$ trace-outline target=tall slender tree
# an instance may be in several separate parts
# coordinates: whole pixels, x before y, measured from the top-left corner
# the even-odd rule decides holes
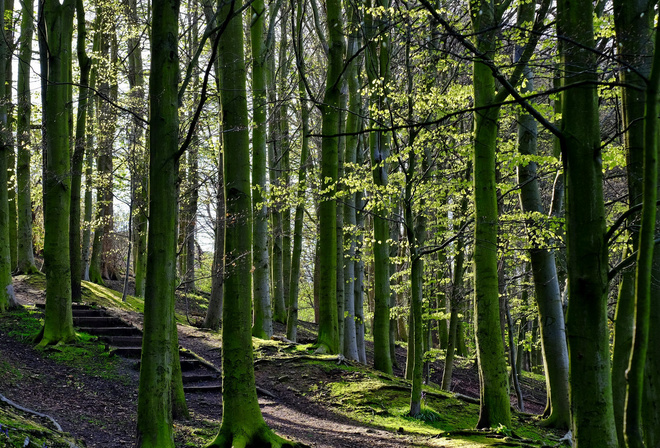
[[[343,23],[341,2],[337,0],[326,0],[327,21],[329,54],[327,76],[323,103],[321,107],[322,117],[321,173],[321,189],[323,193],[319,205],[319,266],[320,270],[319,285],[319,319],[318,347],[320,351],[339,353],[339,339],[336,294],[337,260],[336,219],[336,207],[335,192],[338,179],[339,110],[343,69],[344,53]]]
[[[81,186],[86,139],[87,104],[90,96],[89,84],[92,59],[88,57],[86,50],[86,27],[84,6],[82,0],[76,1],[78,33],[77,38],[77,53],[80,72],[80,79],[78,97],[78,107],[76,124],[74,150],[71,163],[71,204],[69,230],[70,259],[71,271],[71,284],[72,300],[76,302],[80,301],[82,294],[81,283],[83,272],[81,246]]]
[[[374,368],[392,374],[392,362],[390,350],[390,283],[389,240],[388,201],[384,190],[388,183],[388,158],[390,154],[389,136],[384,130],[378,129],[370,133],[370,151],[373,180],[377,189],[375,203],[380,205],[374,209],[373,223],[374,291]],[[387,87],[390,80],[390,43],[386,12],[389,7],[389,0],[369,1],[365,21],[365,41],[367,48],[365,66],[370,88],[370,117],[373,128],[383,128],[382,123],[387,105]]]
[[[43,346],[50,344],[65,343],[75,339],[72,314],[69,250],[70,178],[70,141],[71,137],[70,120],[71,109],[68,105],[71,99],[72,63],[71,51],[73,32],[73,22],[76,6],[76,0],[44,0],[42,12],[43,16],[41,35],[43,44],[41,49],[42,69],[46,70],[41,75],[45,81],[42,85],[42,95],[45,99],[44,117],[44,135],[46,159],[44,165],[45,170],[44,189],[44,225],[45,229],[44,256],[46,275],[46,305],[43,329],[39,344]]]
[[[18,272],[29,274],[37,271],[34,261],[34,255],[32,239],[32,208],[30,167],[31,151],[30,125],[32,105],[31,106],[30,73],[32,56],[33,20],[33,2],[25,1],[22,4],[21,31],[19,42],[18,77],[17,82],[17,167],[16,171],[17,183],[17,213],[18,217],[17,268]]]
[[[252,142],[253,164],[252,177],[254,212],[253,217],[253,260],[254,264],[253,281],[254,313],[253,336],[269,339],[272,334],[272,313],[270,293],[270,285],[268,243],[268,211],[265,199],[266,185],[267,143],[267,120],[266,65],[268,61],[268,49],[264,41],[264,30],[266,22],[266,8],[263,0],[257,0],[251,4],[252,14],[252,19],[250,31],[253,60],[252,72],[253,119],[255,124],[252,131]]]
[[[178,28],[179,0],[152,0],[151,57],[151,68],[149,80],[149,92],[160,92],[150,96],[150,182],[151,186],[146,285],[145,296],[144,327],[138,397],[137,446],[145,448],[156,447],[174,447],[172,427],[172,411],[173,399],[172,382],[174,361],[178,362],[178,352],[174,348],[176,326],[174,314],[174,299],[176,275],[176,224],[178,160],[178,85],[179,77]]]
[[[557,5],[558,34],[562,40],[561,65],[565,90],[562,95],[562,133],[561,146],[566,178],[566,232],[569,304],[566,321],[567,336],[569,349],[569,376],[573,434],[577,447],[618,447],[614,421],[610,372],[609,337],[607,307],[607,248],[605,238],[605,214],[603,198],[603,183],[596,83],[597,79],[597,57],[591,50],[594,46],[593,6],[591,2],[574,2],[570,0],[560,0]]]
[[[222,105],[225,131],[224,146],[233,150],[226,154],[223,167],[227,202],[226,212],[228,217],[225,240],[226,264],[230,270],[224,285],[226,299],[223,308],[223,344],[222,359],[223,381],[223,417],[219,432],[210,447],[226,447],[247,446],[272,447],[293,446],[269,430],[262,416],[256,393],[251,335],[252,303],[251,272],[252,268],[252,201],[250,175],[249,137],[246,82],[242,24],[242,2],[219,2],[219,22],[227,25],[219,41],[219,58],[222,92]]]
[[[11,132],[7,122],[7,108],[4,100],[0,105],[0,313],[16,305],[15,296],[12,283],[11,273],[12,269],[10,251],[9,218],[10,220],[8,196],[8,161],[11,148],[8,141]],[[7,40],[3,39],[0,43],[0,98],[5,98],[5,83],[6,65],[9,60]],[[0,30],[4,30],[4,16],[0,20]],[[4,11],[4,0],[0,0],[0,11]]]

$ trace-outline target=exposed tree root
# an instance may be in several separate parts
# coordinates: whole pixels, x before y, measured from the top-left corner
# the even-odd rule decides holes
[[[309,448],[309,446],[296,442],[291,442],[279,436],[264,424],[260,426],[257,430],[253,430],[235,425],[231,429],[223,425],[216,439],[209,445],[205,448]]]
[[[23,412],[34,415],[38,417],[48,419],[53,425],[57,431],[62,432],[62,428],[56,420],[50,416],[24,407],[19,405],[5,397],[4,395],[0,394],[0,401],[1,401]]]

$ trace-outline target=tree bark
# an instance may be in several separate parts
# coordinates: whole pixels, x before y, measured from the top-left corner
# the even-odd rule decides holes
[[[178,351],[174,351],[176,326],[174,312],[174,300],[176,276],[176,232],[178,160],[176,156],[178,149],[178,91],[179,69],[178,44],[178,22],[179,0],[152,0],[151,67],[149,81],[149,92],[160,92],[150,96],[150,179],[151,191],[149,208],[150,212],[144,318],[144,328],[138,397],[137,446],[144,448],[159,447],[174,447],[172,424],[173,389],[172,384],[174,363],[178,356]]]
[[[31,132],[30,128],[31,116],[30,85],[30,75],[32,55],[33,23],[32,17],[33,13],[33,1],[24,1],[22,5],[21,32],[19,50],[17,93],[18,100],[17,121],[17,141],[18,145],[16,174],[17,178],[17,204],[18,230],[17,253],[17,269],[19,273],[30,274],[37,272],[34,260],[34,254],[32,240],[32,215],[31,192],[30,164],[31,156]]]
[[[71,50],[75,4],[75,0],[65,0],[62,4],[57,0],[46,0],[43,6],[43,16],[45,28],[45,42],[49,52],[41,55],[47,72],[42,74],[46,79],[44,96],[46,105],[44,126],[46,149],[44,196],[44,224],[45,228],[44,259],[46,274],[46,306],[42,336],[39,345],[43,346],[51,344],[64,343],[75,340],[75,332],[73,326],[71,300],[71,274],[69,260],[69,241],[70,183],[70,120],[71,108],[66,106],[71,97]]]
[[[256,0],[251,4],[252,14],[252,20],[250,30],[252,55],[253,53],[252,80],[253,114],[252,143],[253,162],[252,179],[254,212],[253,213],[253,261],[254,265],[253,280],[254,320],[252,331],[253,336],[268,339],[272,336],[272,313],[270,291],[268,240],[268,212],[265,195],[266,191],[267,139],[267,128],[266,115],[267,109],[266,74],[268,58],[267,48],[264,42],[265,15],[266,11],[263,0]]]
[[[339,111],[344,57],[343,25],[341,3],[337,0],[326,0],[329,51],[328,72],[322,110],[321,183],[322,196],[319,206],[319,266],[320,270],[319,289],[320,320],[317,345],[320,351],[339,353],[339,341],[336,290],[337,267],[336,200],[335,195],[338,178],[338,151]]]
[[[598,116],[598,101],[596,87],[597,67],[595,54],[589,50],[594,47],[593,22],[593,5],[588,2],[576,3],[570,0],[559,0],[557,9],[558,33],[563,38],[561,57],[565,90],[562,94],[562,136],[561,145],[566,177],[566,225],[569,290],[570,301],[566,321],[567,336],[569,348],[569,377],[573,432],[576,447],[618,447],[614,421],[610,370],[609,337],[607,313],[607,246],[605,240],[605,213],[603,200],[601,150]]]

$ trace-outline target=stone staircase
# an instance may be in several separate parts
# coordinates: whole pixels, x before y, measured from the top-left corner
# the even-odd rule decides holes
[[[136,327],[111,314],[102,308],[83,304],[73,304],[73,316],[74,326],[80,331],[97,336],[112,354],[136,361],[136,368],[139,368],[142,343],[142,331]],[[220,371],[213,365],[203,360],[192,352],[180,349],[179,355],[185,393],[211,392],[222,392]],[[44,308],[44,305],[36,305],[40,308]]]

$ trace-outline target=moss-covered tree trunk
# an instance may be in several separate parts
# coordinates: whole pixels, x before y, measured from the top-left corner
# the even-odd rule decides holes
[[[178,149],[178,91],[179,69],[178,44],[178,22],[179,0],[152,0],[151,67],[149,81],[149,91],[159,93],[150,96],[150,183],[151,187],[150,204],[150,223],[149,227],[143,339],[138,400],[137,433],[137,446],[145,448],[152,447],[174,447],[172,427],[172,382],[174,361],[179,355],[174,349],[175,339],[174,295],[176,276],[176,230],[178,161],[176,156]]]
[[[480,415],[477,428],[495,427],[499,425],[510,426],[511,420],[509,398],[507,388],[507,372],[501,333],[498,288],[498,249],[497,244],[498,222],[497,192],[495,174],[495,158],[499,113],[499,107],[495,104],[495,80],[490,70],[484,63],[476,61],[473,67],[474,103],[477,110],[474,115],[474,201],[475,205],[474,258],[474,273],[475,291],[474,304],[476,341],[480,383]],[[493,58],[496,47],[496,28],[499,21],[497,8],[494,1],[484,0],[470,3],[473,32],[477,35],[477,49]]]
[[[223,167],[227,202],[226,212],[229,220],[226,230],[225,249],[229,274],[224,284],[226,298],[223,309],[223,344],[222,359],[223,381],[223,418],[219,433],[210,446],[221,447],[257,446],[261,447],[282,446],[285,442],[270,430],[263,419],[257,398],[253,362],[251,326],[252,316],[252,292],[251,281],[252,259],[252,213],[248,119],[246,87],[246,73],[243,48],[243,38],[240,12],[236,12],[242,4],[233,2],[220,3],[220,23],[228,21],[226,29],[220,38],[219,57],[222,88],[222,107],[225,127],[224,146],[233,149],[226,154]]]
[[[41,94],[45,97],[45,121],[44,126],[46,149],[44,196],[44,225],[45,229],[44,260],[46,271],[46,305],[43,330],[40,345],[64,343],[75,339],[72,316],[69,253],[70,168],[70,109],[67,104],[71,97],[71,66],[72,60],[71,49],[75,8],[75,0],[65,0],[62,4],[57,0],[47,0],[43,6],[43,14],[45,29],[45,40],[48,50],[47,54],[41,54],[46,66],[47,73],[41,75],[46,77],[46,91]]]
[[[642,193],[643,166],[645,95],[646,81],[643,77],[650,75],[650,56],[652,52],[652,8],[655,3],[648,0],[625,1],[617,0],[614,4],[614,21],[617,38],[617,55],[626,67],[634,67],[635,70],[621,70],[620,76],[624,86],[622,90],[622,109],[624,136],[624,145],[627,159],[628,205],[632,207],[641,203]],[[612,366],[612,387],[615,421],[619,445],[624,446],[624,422],[626,386],[626,371],[629,365],[633,337],[635,270],[631,268],[623,271],[620,285],[616,311]],[[630,248],[634,251],[638,248],[638,225],[629,225]]]
[[[13,272],[17,269],[17,243],[18,239],[17,216],[16,171],[16,159],[15,142],[13,132],[14,120],[13,116],[14,108],[12,101],[13,97],[12,93],[13,89],[13,69],[12,56],[15,49],[13,16],[14,14],[14,0],[5,0],[4,11],[5,17],[10,19],[3,28],[5,41],[8,45],[8,59],[5,65],[5,91],[3,99],[7,112],[7,122],[6,126],[7,132],[5,140],[9,150],[7,154],[8,184],[8,191],[9,233],[11,268]]]
[[[11,274],[12,268],[10,250],[11,251],[9,225],[10,217],[8,195],[8,165],[9,153],[12,149],[8,141],[11,131],[8,127],[7,118],[7,108],[4,100],[0,105],[0,314],[17,305],[13,288]],[[0,44],[0,98],[5,98],[5,83],[6,66],[10,58],[7,44],[4,38]],[[4,30],[4,15],[0,20],[0,30]],[[4,11],[4,0],[0,0],[0,11]]]
[[[72,301],[77,302],[81,300],[82,293],[81,284],[83,269],[81,246],[81,187],[86,138],[87,103],[91,93],[89,89],[92,60],[88,56],[86,52],[86,29],[84,9],[82,0],[78,0],[76,4],[77,10],[78,32],[77,39],[77,53],[80,70],[80,77],[78,97],[78,109],[76,123],[74,150],[71,163],[71,200],[69,237],[71,274],[71,287]]]
[[[305,86],[306,74],[302,51],[296,51],[296,63],[298,71],[298,88],[300,101],[301,125],[301,140],[300,163],[298,173],[298,178],[293,236],[293,244],[291,260],[291,272],[289,282],[289,295],[287,325],[287,338],[293,341],[297,340],[299,282],[303,241],[303,227],[307,170],[309,162],[309,108],[307,102],[307,94]],[[303,34],[296,31],[301,30],[303,22],[303,0],[298,0],[296,4],[295,27],[292,33],[295,39],[294,44],[298,50],[302,50]]]
[[[17,241],[17,272],[29,274],[37,271],[34,261],[34,256],[32,240],[32,216],[30,166],[31,154],[30,122],[31,118],[30,75],[32,55],[33,23],[32,17],[33,11],[33,2],[24,1],[22,5],[21,32],[19,43],[19,52],[17,90],[17,166],[16,170],[17,184],[17,216],[18,220]]]
[[[618,447],[614,422],[610,370],[609,339],[607,308],[607,248],[605,238],[605,216],[602,185],[601,147],[598,116],[597,79],[596,55],[590,51],[594,46],[593,7],[591,2],[576,2],[569,0],[559,0],[557,9],[558,34],[565,38],[562,44],[561,60],[565,90],[562,96],[562,137],[561,145],[566,177],[566,226],[569,290],[569,304],[566,321],[567,336],[569,349],[569,378],[573,432],[576,447]]]
[[[633,345],[628,369],[626,375],[628,384],[625,411],[624,437],[628,448],[645,448],[643,428],[643,420],[645,371],[649,344],[651,295],[652,266],[655,240],[658,176],[658,116],[660,93],[660,39],[656,30],[655,45],[651,74],[646,91],[646,103],[644,121],[643,181],[642,196],[642,211],[636,269],[635,308],[634,312]]]
[[[337,204],[334,196],[338,179],[339,109],[340,102],[344,52],[343,25],[341,2],[337,0],[326,0],[329,55],[327,77],[322,109],[321,184],[323,193],[319,205],[319,293],[319,331],[317,344],[320,350],[335,353],[339,353],[339,338],[336,293],[337,263],[336,212]]]
[[[266,75],[267,49],[264,40],[265,15],[266,11],[263,0],[257,0],[251,4],[252,16],[250,31],[253,60],[252,69],[252,101],[254,125],[252,129],[252,150],[253,160],[252,179],[254,212],[253,213],[253,258],[254,270],[252,278],[253,285],[254,315],[252,334],[257,337],[269,339],[272,335],[272,313],[270,293],[270,287],[268,243],[268,210],[266,204],[267,123],[266,117],[267,109]]]
[[[392,374],[392,362],[390,350],[390,291],[389,228],[387,200],[381,195],[385,195],[384,187],[388,185],[388,172],[389,140],[385,131],[377,130],[370,133],[370,150],[373,181],[378,190],[376,202],[380,205],[374,207],[373,227],[374,287],[374,368]],[[386,89],[389,81],[390,45],[386,18],[375,13],[374,8],[389,8],[389,0],[380,0],[369,4],[365,19],[367,48],[365,65],[370,87],[370,117],[373,123],[379,123],[386,109],[386,99],[381,88]],[[372,126],[378,128],[377,124]]]

